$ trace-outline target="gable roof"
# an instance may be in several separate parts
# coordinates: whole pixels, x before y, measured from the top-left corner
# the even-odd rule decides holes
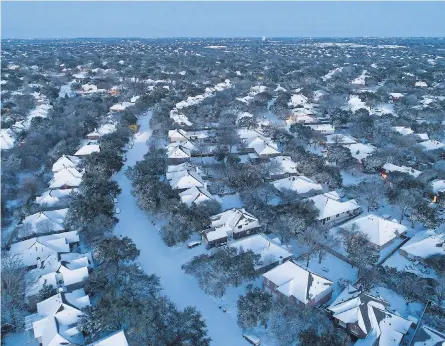
[[[404,251],[410,255],[415,257],[426,258],[437,254],[441,254],[445,256],[445,234],[441,233],[441,234],[436,233],[433,231],[428,231],[424,232],[419,232],[405,244],[400,249]]]
[[[106,337],[89,344],[86,346],[127,346],[129,345],[124,332],[123,330],[116,332]]]
[[[71,193],[78,192],[77,188],[74,188],[70,189],[58,189],[48,190],[44,192],[41,196],[37,196],[35,200],[37,204],[44,205],[52,206],[67,200],[71,195]]]
[[[214,215],[210,217],[211,223],[211,227],[217,228],[215,227],[227,226],[233,228],[241,223],[245,225],[250,223],[258,225],[258,219],[251,214],[247,212],[244,208],[233,208],[223,212],[219,214]]]
[[[299,301],[305,304],[309,303],[313,299],[317,296],[331,289],[333,282],[330,281],[301,267],[290,261],[288,261],[263,274],[264,277],[276,285],[278,291],[288,297],[293,296]]]
[[[79,158],[75,156],[67,155],[63,155],[53,164],[52,169],[53,172],[57,172],[65,168],[70,167],[77,167],[77,166],[80,162],[80,158]]]
[[[49,189],[56,189],[60,188],[64,186],[77,187],[81,184],[83,175],[84,175],[84,171],[79,170],[74,167],[66,167],[54,173],[54,176],[49,183],[50,184]]]
[[[298,174],[297,165],[297,163],[292,160],[290,156],[277,156],[275,157],[274,157],[269,160],[270,170],[270,174],[272,175],[276,174],[276,175],[289,173],[290,174]]]
[[[304,176],[292,176],[286,178],[280,179],[272,182],[273,186],[280,191],[290,190],[295,192],[299,194],[304,194],[310,191],[322,191],[323,189],[321,185],[310,179]]]
[[[318,195],[308,198],[308,200],[314,201],[314,205],[319,211],[319,215],[317,218],[318,220],[322,220],[328,217],[332,217],[339,214],[355,210],[360,208],[359,204],[354,200],[354,199],[342,202],[338,195],[334,190],[330,192]]]
[[[350,221],[341,226],[341,228],[346,230],[351,231],[354,224],[358,226],[359,230],[360,231],[369,236],[369,240],[373,243],[379,246],[383,246],[395,238],[399,235],[404,233],[407,231],[407,227],[398,223],[394,221],[387,220],[373,214],[369,214],[356,219]]]
[[[404,166],[398,166],[391,163],[385,163],[382,168],[387,171],[390,172],[395,172],[395,171],[411,175],[412,176],[415,178],[417,178],[423,172],[414,169],[410,167]]]
[[[442,333],[428,326],[422,325],[417,331],[412,341],[412,346],[445,346],[445,333]]]
[[[170,176],[169,183],[172,189],[185,189],[193,187],[204,187],[205,184],[200,175],[192,171],[187,170],[185,171],[179,171],[171,174]]]
[[[213,197],[208,190],[203,187],[197,187],[193,186],[193,187],[182,192],[179,195],[181,199],[182,203],[186,204],[189,206],[193,203],[198,204],[205,201],[214,199],[213,198]]]
[[[63,224],[65,220],[68,211],[68,207],[63,209],[48,211],[39,212],[28,216],[22,221],[22,225],[27,223],[31,225],[32,232],[39,234],[38,225],[44,222],[48,221],[52,224],[54,233],[55,232],[64,230],[64,226]]]
[[[88,143],[79,148],[74,155],[77,156],[82,156],[89,155],[95,152],[100,152],[100,148],[99,144],[95,143]]]

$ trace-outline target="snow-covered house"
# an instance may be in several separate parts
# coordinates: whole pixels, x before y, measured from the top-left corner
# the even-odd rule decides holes
[[[80,288],[84,285],[84,281],[89,277],[89,270],[92,266],[92,259],[90,254],[65,253],[67,254],[52,255],[46,258],[37,268],[30,271],[25,274],[26,288],[26,297],[31,297],[36,295],[46,285],[50,285],[59,292],[65,292]]]
[[[416,83],[415,81],[415,86],[418,87],[426,87],[428,86],[426,82],[421,81],[417,81]]]
[[[431,230],[429,231],[419,232],[405,244],[400,248],[400,254],[405,257],[411,260],[423,262],[427,258],[434,255],[441,255],[445,256],[445,234],[441,233],[437,233]]]
[[[238,132],[239,136],[241,139],[247,153],[253,153],[257,155],[261,159],[266,159],[277,156],[281,154],[276,143],[269,138],[265,136],[260,132],[256,130],[239,129]]]
[[[379,250],[388,245],[407,231],[407,227],[398,223],[395,220],[391,221],[372,214],[369,214],[356,219],[354,219],[340,226],[340,229],[345,232],[350,232],[355,229],[362,232],[369,237],[369,241]]]
[[[110,107],[110,111],[113,112],[121,112],[125,111],[125,109],[129,107],[134,105],[133,103],[129,102],[124,102],[120,103],[117,103]]]
[[[207,247],[211,247],[226,243],[229,238],[238,239],[246,236],[255,233],[260,226],[258,219],[244,209],[238,208],[233,208],[216,215],[210,217],[211,225],[210,229],[203,231],[202,236],[204,241],[207,245]]]
[[[170,172],[167,179],[172,189],[178,190],[182,190],[189,189],[193,187],[197,187],[202,188],[206,185],[201,176],[196,171],[188,170],[182,170],[184,171]]]
[[[203,173],[198,166],[196,166],[188,162],[186,162],[176,165],[169,165],[167,168],[166,176],[167,180],[170,180],[176,176],[177,176],[178,172],[186,171],[190,171],[195,173],[201,176]]]
[[[182,203],[183,203],[189,206],[190,206],[194,203],[195,204],[199,204],[203,202],[213,200],[214,198],[210,193],[205,187],[196,187],[194,186],[184,191],[179,194]]]
[[[408,174],[415,178],[417,178],[422,172],[406,166],[398,166],[391,163],[385,163],[382,168],[381,172],[380,176],[381,175],[383,179],[387,179],[388,175],[393,172],[398,172]]]
[[[84,315],[83,309],[87,308],[91,305],[90,301],[83,288],[67,293],[59,293],[41,302],[37,303],[37,313],[26,317],[25,320],[26,330],[33,330],[33,334],[41,346],[78,345],[84,345],[84,335],[76,328],[79,321]]]
[[[173,130],[169,130],[168,132],[168,136],[170,140],[171,143],[177,142],[194,141],[205,141],[208,137],[209,139],[209,135],[207,131],[188,131],[181,129],[175,129]]]
[[[335,300],[328,308],[329,311],[338,325],[344,328],[350,333],[363,340],[359,340],[355,345],[395,346],[399,345],[403,338],[408,332],[413,322],[387,310],[388,303],[383,299],[372,296],[353,286],[349,285]]]
[[[236,248],[238,250],[249,251],[249,250],[256,254],[260,255],[259,264],[254,268],[259,271],[264,272],[278,265],[283,263],[292,257],[292,253],[271,241],[265,236],[260,234],[256,234],[236,241],[230,244],[230,247]]]
[[[445,180],[443,179],[436,179],[429,183],[429,188],[431,192],[433,198],[432,199],[434,203],[437,203],[439,199],[445,198]]]
[[[128,342],[125,335],[124,331],[120,331],[116,332],[106,337],[91,343],[86,346],[129,346]]]
[[[57,233],[64,230],[64,222],[68,211],[68,207],[64,209],[55,210],[49,211],[44,211],[33,214],[26,217],[22,222],[23,225],[29,225],[29,230],[23,229],[19,230],[19,238],[23,238],[28,237],[34,234],[37,235],[44,235],[48,234]],[[27,234],[20,234],[20,233],[26,231]]]
[[[290,191],[297,193],[298,195],[307,196],[312,196],[324,190],[322,186],[311,179],[304,176],[291,176],[286,178],[285,178],[274,181],[272,183],[275,188],[281,192]]]
[[[172,163],[179,163],[183,162],[188,161],[190,160],[192,151],[195,147],[191,142],[187,141],[188,142],[179,142],[171,143],[166,147],[168,160]]]
[[[417,329],[416,333],[412,340],[410,345],[415,346],[441,346],[445,345],[445,333],[442,333],[426,325],[422,325],[421,327]]]
[[[357,143],[352,143],[354,144],[343,145],[344,147],[349,149],[351,153],[351,156],[356,159],[359,163],[362,163],[363,159],[364,159],[370,155],[377,148],[374,146],[369,144]]]
[[[395,92],[393,93],[388,94],[390,95],[391,99],[393,102],[397,101],[403,97],[404,97],[404,94]]]
[[[325,135],[334,134],[335,132],[335,128],[333,125],[329,124],[308,124],[310,125],[305,125],[311,128],[313,130],[321,134]]]
[[[443,149],[445,148],[445,144],[437,140],[427,140],[420,143],[419,144],[423,149],[423,150],[427,151],[434,150]]]
[[[302,307],[314,307],[325,303],[331,299],[333,288],[333,282],[305,269],[291,261],[288,261],[263,274],[263,289],[275,296],[282,295],[289,298],[292,302]]]
[[[74,155],[77,156],[81,156],[79,157],[90,155],[95,152],[100,152],[100,147],[98,143],[94,141],[90,141],[85,144],[80,148],[78,149]]]
[[[39,266],[41,262],[50,256],[62,253],[70,252],[73,245],[79,243],[79,236],[77,231],[71,231],[57,234],[36,237],[15,243],[10,246],[9,254],[13,256],[18,256],[21,260],[24,267],[28,267]]]
[[[411,128],[402,126],[396,126],[392,127],[392,130],[399,133],[400,134],[406,136],[406,135],[410,135],[414,134],[414,132]]]
[[[277,156],[272,158],[266,163],[268,172],[268,177],[271,179],[279,179],[288,177],[296,175],[300,175],[297,169],[297,163],[292,160],[290,156]]]
[[[78,157],[69,155],[64,155],[58,159],[53,165],[52,168],[52,172],[55,173],[67,168],[77,168],[81,160]]]
[[[88,140],[98,140],[101,136],[99,132],[95,129],[94,131],[87,134],[86,136]]]
[[[356,144],[357,142],[353,137],[341,134],[335,134],[335,133],[326,136],[326,144],[329,145],[345,145]]]
[[[50,207],[58,206],[61,207],[67,207],[71,193],[77,192],[76,188],[72,189],[58,189],[45,191],[41,196],[35,198],[36,203],[43,206],[44,205]]]
[[[319,215],[317,219],[324,225],[324,224],[337,221],[355,216],[361,213],[361,208],[359,204],[353,199],[352,200],[342,201],[340,197],[336,191],[332,191],[327,193],[322,194],[308,198],[308,200],[314,202],[315,208],[319,210]]]
[[[72,189],[77,187],[81,184],[83,175],[84,175],[84,171],[79,170],[73,167],[68,167],[54,173],[54,176],[49,183],[49,187],[51,190],[56,189]]]

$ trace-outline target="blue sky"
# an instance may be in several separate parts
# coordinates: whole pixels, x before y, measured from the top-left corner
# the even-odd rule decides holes
[[[2,2],[2,38],[62,38],[85,37],[226,37],[293,36],[297,37],[374,36],[382,37],[401,36],[445,36],[445,2],[312,2],[125,2]]]

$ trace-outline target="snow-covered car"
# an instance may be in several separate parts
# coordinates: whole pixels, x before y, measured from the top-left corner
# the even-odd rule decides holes
[[[118,202],[117,198],[113,198],[113,202],[115,203],[119,203]]]
[[[189,247],[190,249],[195,247],[201,245],[201,241],[191,241],[193,242],[189,242],[187,245],[188,249]]]
[[[257,346],[259,346],[261,343],[260,339],[252,335],[244,334],[243,333],[243,338],[247,341],[252,345]]]
[[[121,212],[120,208],[115,208],[115,214],[120,214]]]

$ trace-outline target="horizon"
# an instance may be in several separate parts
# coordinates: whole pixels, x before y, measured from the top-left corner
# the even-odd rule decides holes
[[[330,1],[300,2],[142,2],[2,2],[2,39],[77,39],[81,38],[96,39],[103,38],[138,39],[189,38],[255,38],[264,36],[275,38],[441,38],[445,36],[445,22],[441,16],[445,11],[445,2],[336,2]]]

